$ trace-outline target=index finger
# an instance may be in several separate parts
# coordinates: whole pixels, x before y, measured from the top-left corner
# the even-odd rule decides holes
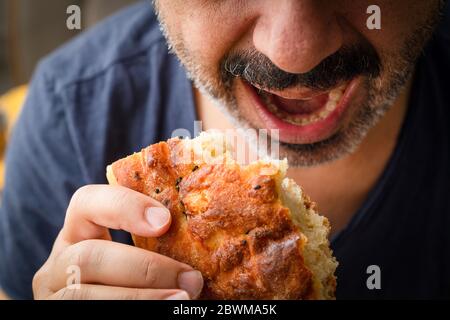
[[[76,191],[71,200],[67,210],[65,222],[60,234],[60,238],[71,244],[90,239],[109,239],[109,234],[108,229],[120,229],[144,237],[157,237],[162,235],[169,229],[171,221],[170,212],[160,203],[154,199],[138,192],[121,186],[101,185],[89,185],[81,188]]]

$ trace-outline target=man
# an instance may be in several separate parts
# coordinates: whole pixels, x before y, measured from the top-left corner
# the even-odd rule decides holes
[[[14,298],[91,299],[95,298],[178,299],[197,298],[203,284],[201,275],[190,267],[168,258],[130,246],[128,234],[107,229],[119,229],[145,236],[161,236],[170,227],[170,212],[154,200],[127,189],[105,185],[105,165],[154,142],[169,138],[174,130],[184,128],[193,131],[194,120],[202,120],[203,129],[251,128],[279,130],[280,156],[288,158],[292,167],[289,173],[319,205],[320,211],[330,219],[333,230],[332,246],[339,262],[337,298],[450,298],[450,196],[450,112],[448,108],[450,63],[448,24],[445,18],[437,28],[443,2],[436,0],[378,1],[381,17],[381,29],[369,28],[367,10],[371,1],[316,1],[308,0],[260,1],[155,1],[162,32],[148,2],[130,8],[84,34],[43,61],[34,76],[29,95],[9,148],[6,181],[0,215],[0,279],[3,289]],[[67,278],[81,270],[81,286],[73,291]],[[167,42],[175,55],[168,53]]]

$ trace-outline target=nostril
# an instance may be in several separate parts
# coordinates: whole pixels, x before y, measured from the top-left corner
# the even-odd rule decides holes
[[[272,6],[272,11],[265,10],[264,15],[259,17],[253,32],[253,40],[255,48],[269,58],[277,67],[286,72],[297,74],[309,72],[327,57],[337,51],[343,44],[343,33],[337,17],[331,7],[333,2],[324,2],[320,4],[314,1],[284,1],[284,6],[279,2]]]

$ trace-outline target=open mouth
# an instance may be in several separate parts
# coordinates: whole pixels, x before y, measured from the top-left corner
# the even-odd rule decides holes
[[[287,98],[261,90],[258,91],[258,95],[263,99],[269,111],[279,118],[291,124],[303,126],[325,119],[335,110],[348,84],[347,83],[330,91],[309,96],[305,96],[301,99]]]
[[[301,144],[317,142],[328,138],[336,132],[342,124],[345,115],[349,105],[350,98],[356,89],[359,78],[354,78],[353,80],[345,82],[330,90],[326,91],[315,91],[307,89],[276,91],[269,91],[258,88],[244,81],[242,81],[247,90],[250,94],[257,113],[263,125],[267,129],[279,129],[279,140],[289,143]]]

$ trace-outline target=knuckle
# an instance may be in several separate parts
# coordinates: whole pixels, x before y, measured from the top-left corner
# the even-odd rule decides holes
[[[158,264],[156,256],[157,255],[149,254],[143,259],[142,264],[142,268],[141,268],[145,282],[146,283],[151,286],[156,284],[158,278],[157,271],[157,266]]]
[[[68,206],[67,212],[68,214],[73,211],[72,209],[78,206],[84,202],[85,202],[87,198],[91,193],[92,195],[93,187],[92,185],[85,185],[76,190],[72,196]]]
[[[66,287],[62,289],[61,289],[56,296],[57,299],[66,300],[73,300],[75,299],[75,295],[76,291],[74,290],[70,290],[70,289]]]
[[[37,299],[41,298],[42,287],[43,287],[45,275],[47,273],[43,270],[45,270],[45,268],[43,265],[34,275],[32,281],[32,289],[34,298]]]
[[[141,293],[141,290],[134,288],[129,290],[119,298],[121,299],[119,300],[141,300],[144,298]]]
[[[68,287],[65,287],[60,290],[55,294],[54,299],[61,300],[83,300],[83,299],[86,295],[84,288],[75,290]]]
[[[91,239],[93,240],[87,240],[83,241],[84,243],[85,248],[81,257],[83,262],[83,265],[89,265],[90,267],[99,268],[103,265],[105,258],[105,252],[103,248],[104,247],[100,245],[99,240],[95,240]]]
[[[52,287],[54,283],[52,275],[54,272],[54,267],[55,263],[54,259],[50,256],[47,260],[36,272],[33,276],[31,283],[32,291],[34,299],[44,299],[53,293]]]
[[[78,300],[89,300],[93,298],[94,297],[95,289],[91,286],[85,285],[80,288],[82,289],[68,289],[69,291],[73,291]]]
[[[93,187],[92,185],[84,185],[76,190],[72,197],[72,201],[77,202],[77,201],[81,201],[85,199],[86,195],[90,194],[93,190],[92,191]]]
[[[123,230],[128,230],[133,229],[135,221],[132,220],[130,215],[125,214],[131,210],[134,212],[143,212],[148,204],[145,201],[145,196],[138,194],[130,189],[120,187],[115,189],[114,196],[111,200],[111,205],[115,207],[117,211],[123,213],[118,219],[118,227]]]
[[[65,250],[64,255],[61,259],[65,260],[68,266],[76,265],[82,270],[91,266],[93,262],[97,263],[103,257],[99,257],[101,250],[96,250],[96,246],[97,240],[85,240],[72,245]]]
[[[114,195],[111,199],[111,206],[113,206],[117,211],[118,212],[124,212],[124,213],[134,204],[133,200],[129,195],[129,191],[124,188],[117,188],[114,193]],[[120,229],[124,229],[128,226],[127,220],[128,220],[126,215],[122,215],[118,222],[119,223],[119,227]]]
[[[115,189],[114,199],[113,200],[116,205],[122,205],[129,202],[131,200],[130,194],[131,190],[125,188],[117,187]]]

